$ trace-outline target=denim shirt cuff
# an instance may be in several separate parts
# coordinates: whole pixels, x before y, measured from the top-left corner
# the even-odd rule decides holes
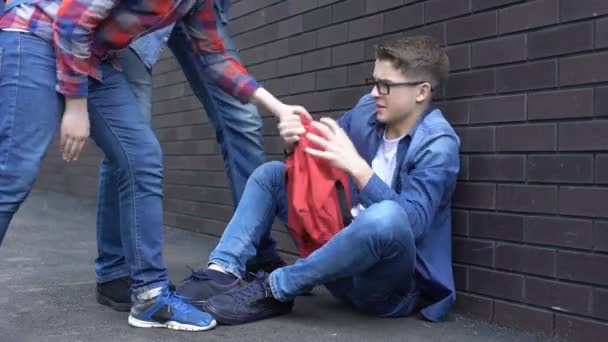
[[[384,200],[390,200],[390,194],[392,190],[380,179],[378,175],[374,173],[368,182],[360,192],[359,197],[361,203],[365,208],[373,204],[381,202]]]

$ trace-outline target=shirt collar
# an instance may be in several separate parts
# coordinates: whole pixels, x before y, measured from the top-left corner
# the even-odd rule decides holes
[[[378,135],[382,138],[383,134],[384,134],[385,126],[383,123],[379,123],[377,120],[377,116],[376,115],[372,115],[367,123],[371,126],[375,126],[376,131]],[[435,110],[434,109],[433,107],[429,107],[418,119],[416,123],[412,129],[406,134],[406,136],[413,137],[413,136],[420,125],[429,113],[430,113]]]

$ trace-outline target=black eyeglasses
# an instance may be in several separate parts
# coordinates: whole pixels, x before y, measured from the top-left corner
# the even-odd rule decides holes
[[[376,80],[373,78],[367,78],[365,83],[369,86],[375,86],[378,90],[379,95],[389,95],[391,87],[408,86],[416,86],[425,83],[429,83],[425,81],[416,81],[397,83],[391,83],[383,81]]]

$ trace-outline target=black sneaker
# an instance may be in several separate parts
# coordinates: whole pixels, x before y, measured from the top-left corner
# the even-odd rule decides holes
[[[121,278],[115,279],[111,281],[103,283],[97,283],[96,290],[96,299],[99,304],[105,305],[119,312],[126,312],[130,311],[132,305],[131,294],[131,287],[132,281],[131,277],[127,276]],[[169,287],[170,291],[175,291],[175,286],[170,282]]]
[[[98,303],[104,305],[108,306],[113,309],[120,312],[126,312],[130,311],[132,303],[131,300],[131,292],[130,287],[132,282],[130,276],[120,278],[104,283],[97,283],[96,290],[96,298]]]
[[[290,313],[294,305],[294,301],[284,302],[279,301],[273,297],[269,283],[268,273],[259,272],[255,277],[256,279],[247,285],[213,297],[206,302],[203,309],[214,317],[220,324],[232,325],[248,323]]]
[[[216,282],[210,278],[206,271],[201,269],[197,271],[193,271],[192,274],[178,285],[176,290],[177,294],[185,298],[188,303],[201,310],[207,300],[213,296],[227,292],[241,286],[244,282],[235,277],[235,281],[229,284],[225,285]]]

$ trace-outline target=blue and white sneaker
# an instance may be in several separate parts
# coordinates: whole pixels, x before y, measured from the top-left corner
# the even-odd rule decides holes
[[[166,288],[157,288],[140,295],[138,298],[132,297],[133,303],[128,320],[130,326],[142,328],[166,328],[174,330],[191,331],[203,331],[213,329],[218,324],[213,317],[207,313],[199,310],[186,302],[184,297],[178,295]]]

